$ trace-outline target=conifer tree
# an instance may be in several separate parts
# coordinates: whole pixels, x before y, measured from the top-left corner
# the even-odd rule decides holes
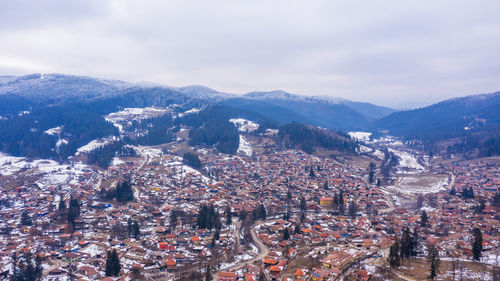
[[[140,227],[138,223],[138,221],[134,221],[132,228],[132,233],[135,239],[139,239],[140,233]]]
[[[396,268],[400,266],[401,265],[400,252],[400,244],[397,238],[396,240],[392,246],[391,245],[389,254],[388,258],[388,261],[391,267]]]
[[[473,238],[474,236],[472,248],[473,254],[473,259],[477,261],[479,261],[481,257],[481,253],[483,248],[482,244],[483,242],[482,233],[480,229],[476,227],[473,231]]]
[[[357,217],[356,216],[357,210],[357,206],[354,200],[349,204],[349,215],[353,218]]]
[[[285,227],[283,234],[283,240],[289,240],[290,236],[290,235],[289,231],[287,227]]]
[[[65,211],[66,209],[66,205],[64,199],[64,197],[62,196],[60,196],[60,200],[59,202],[58,209],[61,211]]]
[[[427,214],[425,210],[423,210],[421,215],[421,219],[420,224],[422,227],[426,226],[427,222],[428,222],[428,218]]]
[[[21,216],[21,225],[26,226],[31,226],[32,224],[32,220],[31,218],[26,211],[23,211],[23,212]]]
[[[437,275],[439,272],[440,261],[439,257],[439,253],[437,249],[434,244],[429,244],[428,247],[428,254],[427,258],[429,263],[430,263],[430,274],[428,278],[434,280],[434,279]]]
[[[108,251],[108,253],[106,261],[105,272],[106,276],[118,276],[121,270],[121,267],[119,258],[117,253],[115,249],[112,250],[114,251]]]
[[[227,206],[226,211],[226,223],[227,225],[231,225],[232,223],[232,215],[230,206]]]
[[[307,210],[306,209],[306,201],[304,197],[301,197],[300,202],[300,209],[303,211]]]

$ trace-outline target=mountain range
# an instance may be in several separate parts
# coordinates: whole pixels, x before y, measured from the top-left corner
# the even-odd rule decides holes
[[[280,125],[295,122],[341,131],[359,130],[386,133],[408,139],[423,139],[435,141],[479,133],[491,135],[497,134],[500,127],[500,92],[450,99],[427,107],[404,111],[397,111],[390,108],[367,103],[323,96],[303,96],[280,91],[252,92],[242,95],[224,93],[203,86],[171,87],[148,83],[133,83],[80,76],[57,74],[33,74],[24,76],[0,76],[0,132],[9,135],[0,137],[0,151],[23,155],[41,143],[37,138],[48,138],[39,132],[64,124],[73,131],[66,136],[77,138],[77,146],[96,137],[101,137],[113,131],[113,127],[107,126],[103,116],[126,108],[155,107],[164,107],[175,104],[178,111],[216,106],[224,111],[224,118],[232,118],[241,117],[261,123],[266,122]],[[90,128],[94,131],[89,135],[76,137],[78,129],[85,130]],[[96,129],[82,119],[95,120]],[[31,144],[26,148],[27,139],[31,139]],[[101,135],[96,128],[104,128]]]

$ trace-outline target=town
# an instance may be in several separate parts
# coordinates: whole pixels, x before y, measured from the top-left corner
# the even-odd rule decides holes
[[[382,158],[377,150],[349,161],[309,154],[296,149],[275,147],[252,136],[242,134],[244,148],[232,156],[205,147],[194,150],[201,162],[194,165],[181,156],[170,153],[176,144],[165,147],[134,147],[139,153],[137,157],[116,158],[110,167],[103,169],[81,164],[63,165],[45,161],[31,162],[30,166],[11,170],[2,170],[0,203],[1,207],[0,267],[3,278],[27,269],[44,280],[356,280],[422,280],[433,274],[444,280],[498,280],[499,216],[500,158],[485,158],[474,161],[427,161],[426,172],[438,171],[447,176],[436,189],[425,187],[410,194],[394,183],[398,179],[417,175],[406,170],[387,179],[381,173]],[[17,163],[28,163],[12,157],[2,167],[11,169]],[[428,157],[420,155],[419,162]]]

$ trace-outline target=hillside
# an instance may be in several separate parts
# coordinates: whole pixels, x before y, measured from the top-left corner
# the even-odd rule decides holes
[[[407,138],[422,138],[439,139],[462,136],[468,134],[488,130],[500,128],[500,92],[491,94],[476,95],[446,100],[430,106],[413,110],[397,112],[376,121],[372,124],[374,129],[388,130],[389,134],[400,136]]]

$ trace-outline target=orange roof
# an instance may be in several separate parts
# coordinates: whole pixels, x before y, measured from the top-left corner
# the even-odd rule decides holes
[[[298,268],[294,275],[295,276],[297,277],[298,276],[302,277],[305,276],[305,275],[302,270],[301,268]]]
[[[220,277],[227,277],[236,278],[236,274],[233,272],[219,272],[218,275]]]
[[[166,263],[167,266],[176,266],[176,261],[173,259],[167,259],[165,263]]]
[[[272,272],[281,272],[281,270],[278,266],[274,266],[274,264],[272,267],[271,265],[269,270]]]

